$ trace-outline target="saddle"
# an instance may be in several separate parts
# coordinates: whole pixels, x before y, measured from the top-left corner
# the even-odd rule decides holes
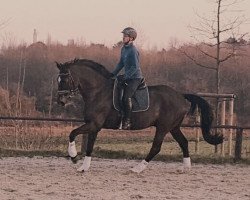
[[[145,82],[145,79],[143,78],[134,95],[132,98],[132,112],[140,112],[148,110],[149,106],[149,95],[148,88]],[[115,81],[114,83],[113,92],[113,104],[114,108],[118,111],[121,111],[120,105],[122,105],[121,101],[122,101],[123,89],[121,89],[122,91],[119,92],[121,86],[118,85],[124,84],[123,83],[124,81],[122,76],[118,76]]]

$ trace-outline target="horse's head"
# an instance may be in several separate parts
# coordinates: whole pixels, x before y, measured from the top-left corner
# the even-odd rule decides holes
[[[57,80],[58,84],[58,88],[57,103],[63,106],[64,106],[69,102],[70,98],[78,92],[78,88],[74,81],[74,80],[70,72],[69,67],[68,65],[60,64],[56,62],[56,64],[59,70],[59,74]]]

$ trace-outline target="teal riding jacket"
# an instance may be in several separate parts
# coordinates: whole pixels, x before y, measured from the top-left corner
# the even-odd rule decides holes
[[[140,68],[139,59],[139,53],[136,48],[133,44],[124,45],[121,50],[121,55],[120,60],[116,67],[112,73],[113,74],[116,76],[120,71],[120,70],[124,68],[125,72],[125,78],[126,80],[131,79],[139,79],[143,78],[142,73]]]

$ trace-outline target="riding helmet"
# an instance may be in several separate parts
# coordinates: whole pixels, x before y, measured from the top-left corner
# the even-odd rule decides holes
[[[124,29],[121,33],[122,33],[129,36],[130,37],[134,39],[132,40],[135,40],[137,36],[137,33],[135,29],[131,27],[128,27]]]

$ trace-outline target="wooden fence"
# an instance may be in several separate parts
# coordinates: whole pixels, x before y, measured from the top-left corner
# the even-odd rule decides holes
[[[221,125],[219,126],[214,126],[211,128],[226,129],[232,129],[236,130],[235,149],[234,155],[234,159],[235,161],[239,161],[241,159],[242,151],[242,146],[243,136],[244,130],[249,130],[250,128],[250,127],[244,127],[225,125]],[[12,117],[0,116],[0,120],[6,120],[23,121],[21,120],[28,121],[36,121],[43,122],[41,121],[56,122],[84,122],[84,120],[82,119],[78,119],[56,118],[52,118],[34,117]],[[191,125],[185,124],[181,126],[185,128],[197,128],[201,126],[197,125]],[[82,149],[85,148],[83,144]]]

